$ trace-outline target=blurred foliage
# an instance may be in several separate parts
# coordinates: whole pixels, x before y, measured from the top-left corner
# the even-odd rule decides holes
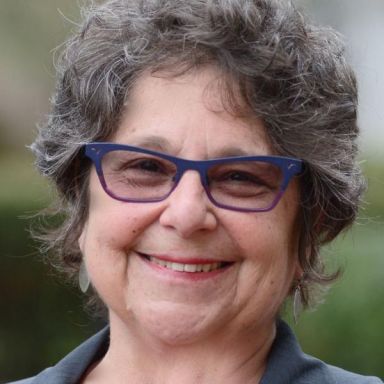
[[[0,319],[0,382],[28,376],[56,362],[68,351],[78,345],[80,341],[91,335],[100,325],[83,312],[81,295],[56,275],[42,262],[42,258],[38,251],[38,244],[31,240],[29,232],[31,224],[35,219],[31,218],[52,199],[49,187],[33,172],[31,156],[12,153],[5,154],[3,150],[0,156],[0,177],[2,181],[0,192],[0,256],[1,260],[0,277],[0,305],[2,312]]]
[[[44,112],[48,111],[48,103],[55,76],[54,74],[55,48],[61,44],[71,31],[77,28],[76,23],[79,19],[79,6],[84,0],[32,0],[1,0],[0,5],[0,82],[1,86],[0,99],[0,135],[1,145],[5,145],[20,149],[32,140],[35,123],[42,119]]]
[[[384,150],[380,157],[373,157],[363,163],[362,166],[367,182],[367,189],[365,197],[365,203],[361,212],[361,216],[373,221],[383,224],[384,218],[384,200],[383,196],[384,184]]]
[[[12,59],[20,64],[24,63],[19,59],[28,59],[28,66],[41,66],[41,54],[45,58],[51,59],[52,49],[61,43],[65,35],[74,27],[79,18],[79,4],[84,3],[84,0],[50,0],[48,4],[45,0],[2,0],[0,4],[0,41],[8,59]]]
[[[33,172],[31,154],[3,153],[0,157],[0,179],[7,184],[0,189],[0,233],[1,237],[0,302],[2,313],[0,320],[0,382],[32,375],[46,367],[53,364],[96,330],[101,325],[85,314],[82,308],[82,299],[78,289],[71,287],[41,262],[41,257],[37,251],[37,244],[30,240],[28,230],[34,219],[26,219],[50,202],[52,193],[46,183]],[[383,236],[384,208],[381,196],[384,179],[384,163],[374,162],[365,164],[366,171],[370,184],[367,197],[369,201],[360,221],[353,230],[323,251],[332,265],[341,265],[345,271],[344,277],[332,288],[323,305],[315,312],[303,314],[299,323],[295,328],[304,350],[332,364],[357,372],[384,377],[384,368],[382,361],[384,354],[384,334],[381,329],[384,321]],[[291,309],[287,305],[287,318]]]
[[[382,328],[384,321],[384,261],[382,252],[383,246],[383,224],[381,228],[376,225],[358,225],[349,234],[338,240],[324,251],[328,258],[336,259],[344,272],[342,277],[329,292],[324,303],[314,312],[304,313],[296,329],[303,350],[331,364],[364,374],[373,374],[384,377],[383,359],[384,355],[384,335]]]

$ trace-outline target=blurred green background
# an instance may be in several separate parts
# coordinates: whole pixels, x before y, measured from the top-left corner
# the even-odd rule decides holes
[[[82,300],[78,289],[68,286],[42,263],[35,243],[31,241],[28,231],[33,219],[27,218],[52,201],[53,191],[33,170],[33,158],[25,147],[33,140],[35,124],[44,118],[54,80],[53,49],[60,44],[79,20],[78,0],[1,0],[0,5],[0,272],[0,382],[32,375],[47,366],[53,364],[101,326],[86,315],[82,308]],[[342,266],[345,271],[343,278],[331,289],[324,303],[315,312],[305,313],[295,328],[304,350],[330,363],[353,371],[384,377],[384,200],[384,193],[383,108],[374,108],[384,89],[384,74],[375,65],[379,56],[384,54],[375,43],[375,38],[382,35],[379,29],[384,27],[384,7],[381,1],[372,1],[364,12],[373,12],[364,25],[365,13],[360,9],[358,25],[348,15],[360,1],[306,1],[301,1],[314,18],[332,25],[346,34],[350,50],[349,55],[359,74],[362,104],[360,120],[364,133],[362,140],[363,153],[361,157],[369,185],[365,206],[355,227],[323,252],[332,266]],[[367,30],[372,33],[370,40],[355,40],[356,36],[364,37]],[[378,31],[372,30],[378,17]]]

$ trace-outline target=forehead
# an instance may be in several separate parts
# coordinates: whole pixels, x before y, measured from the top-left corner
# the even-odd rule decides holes
[[[269,154],[273,151],[262,121],[254,116],[245,118],[237,116],[226,108],[223,102],[227,95],[222,94],[226,91],[223,77],[217,69],[208,67],[175,77],[156,75],[145,73],[138,79],[130,93],[126,103],[124,112],[117,131],[112,139],[117,142],[152,147],[157,149],[175,152],[186,146],[198,146],[202,150],[221,150],[225,147],[232,147],[239,150],[245,154]]]

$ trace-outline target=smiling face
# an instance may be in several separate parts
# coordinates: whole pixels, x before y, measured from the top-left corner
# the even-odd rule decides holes
[[[150,335],[170,344],[190,343],[224,335],[236,337],[249,330],[272,329],[277,312],[289,291],[298,268],[297,256],[298,230],[298,189],[296,181],[291,182],[279,204],[272,211],[261,213],[245,213],[218,208],[208,200],[196,171],[187,171],[172,194],[164,201],[153,203],[127,203],[113,199],[104,192],[93,168],[90,177],[90,213],[79,241],[93,285],[107,306],[112,319],[118,319],[117,323],[138,335]],[[174,78],[164,78],[145,75],[137,83],[119,127],[111,141],[148,148],[192,160],[212,159],[236,152],[252,155],[269,155],[273,153],[261,121],[245,121],[224,111],[215,87],[210,87],[219,75],[213,68]]]

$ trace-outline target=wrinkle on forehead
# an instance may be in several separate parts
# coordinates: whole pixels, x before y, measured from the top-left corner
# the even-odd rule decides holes
[[[120,127],[130,135],[127,144],[144,146],[163,152],[176,154],[189,146],[199,145],[203,153],[205,147],[205,157],[213,158],[217,157],[262,154],[269,154],[273,152],[271,143],[267,135],[262,121],[255,116],[241,117],[228,110],[224,104],[222,95],[225,91],[225,76],[214,67],[207,67],[203,69],[199,69],[174,77],[167,75],[145,73],[136,81],[129,98]],[[216,141],[220,142],[220,130],[221,120],[223,125],[233,127],[233,141],[224,144],[224,148],[215,150],[210,153],[208,151]],[[177,143],[173,136],[163,137],[165,123],[167,132],[177,131],[181,129],[183,134],[178,137],[177,149],[172,147]],[[118,129],[114,139],[124,137]],[[166,97],[169,93],[175,93],[177,97]],[[208,114],[217,115],[217,122]],[[180,119],[180,110],[183,110],[184,117]],[[201,119],[196,119],[196,114],[201,114]],[[168,121],[163,121],[165,116]],[[166,98],[166,103],[162,100]],[[240,135],[244,136],[243,140]]]

